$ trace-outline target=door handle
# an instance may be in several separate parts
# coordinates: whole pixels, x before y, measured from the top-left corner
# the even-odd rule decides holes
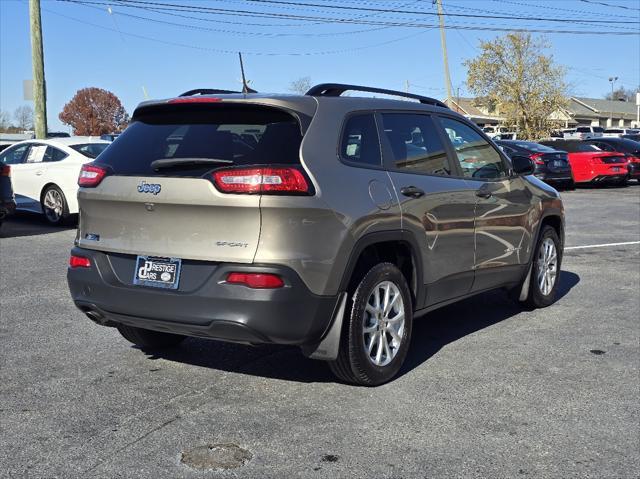
[[[413,198],[419,198],[425,195],[425,192],[421,189],[417,187],[413,186],[406,186],[400,189],[400,191],[402,195]]]
[[[43,172],[42,170],[38,170],[37,172],[36,170],[36,175],[40,176],[44,173]]]
[[[476,196],[481,198],[486,199],[490,198],[492,196],[492,192],[486,189],[476,190]]]

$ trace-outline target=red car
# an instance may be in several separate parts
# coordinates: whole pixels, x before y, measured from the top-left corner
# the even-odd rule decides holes
[[[599,148],[601,150],[609,152],[615,152],[626,156],[628,169],[628,178],[640,181],[640,142],[626,138],[610,137],[604,137],[595,139],[587,140],[585,142],[592,144]]]
[[[567,152],[575,183],[625,183],[629,174],[628,169],[628,161],[625,155],[621,153],[604,151],[592,144],[578,140],[556,140],[554,141],[542,141],[541,144],[552,147],[557,150],[562,150]]]

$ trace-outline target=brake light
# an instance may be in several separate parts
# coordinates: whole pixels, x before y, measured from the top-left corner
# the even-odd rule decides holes
[[[183,98],[176,98],[168,101],[169,104],[181,104],[202,103],[215,103],[223,101],[221,98],[211,97],[185,97]]]
[[[602,164],[603,162],[601,157],[600,157],[595,156],[590,158],[590,162],[596,164]]]
[[[228,274],[226,283],[243,285],[255,289],[272,289],[284,287],[284,282],[278,275],[267,273],[243,273],[236,272]]]
[[[544,165],[545,163],[541,158],[543,155],[543,153],[534,153],[532,154],[528,157],[538,165]]]
[[[78,179],[78,185],[81,187],[96,187],[103,179],[107,173],[106,169],[90,163],[82,166]]]
[[[78,268],[87,268],[91,267],[91,263],[90,259],[85,257],[73,255],[71,255],[70,258],[69,263],[69,267],[73,269]]]
[[[309,188],[307,182],[303,174],[298,170],[294,168],[277,168],[266,167],[262,168],[243,168],[218,170],[212,173],[215,186],[221,191],[225,193],[247,194],[268,193],[309,193]]]
[[[0,169],[0,176],[9,177],[11,176],[11,169],[10,165],[3,165]]]

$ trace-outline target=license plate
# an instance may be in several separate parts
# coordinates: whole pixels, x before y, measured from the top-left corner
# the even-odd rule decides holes
[[[613,167],[612,170],[614,172],[618,172],[620,171],[620,167]]]
[[[136,265],[133,282],[136,285],[170,289],[177,289],[179,284],[180,271],[181,267],[181,260],[176,258],[164,258],[145,256],[137,256]]]
[[[553,166],[557,168],[562,168],[566,167],[566,162],[563,160],[554,160],[553,162]]]

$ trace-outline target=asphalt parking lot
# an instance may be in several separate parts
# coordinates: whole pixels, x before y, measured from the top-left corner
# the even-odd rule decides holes
[[[5,223],[0,231],[0,477],[231,477],[254,478],[331,477],[393,478],[472,477],[570,477],[631,478],[640,476],[640,244],[570,249],[577,246],[640,241],[640,185],[624,188],[584,189],[563,193],[567,217],[567,234],[559,301],[545,310],[523,312],[500,291],[482,295],[430,314],[415,324],[412,348],[400,378],[379,388],[359,388],[336,383],[323,363],[306,359],[295,349],[267,346],[254,348],[190,338],[177,349],[155,356],[134,348],[113,329],[96,326],[75,309],[68,295],[65,276],[68,256],[75,230],[50,228],[33,216],[20,216]],[[211,444],[233,444],[245,450],[240,468],[202,472],[181,463],[182,453]]]

